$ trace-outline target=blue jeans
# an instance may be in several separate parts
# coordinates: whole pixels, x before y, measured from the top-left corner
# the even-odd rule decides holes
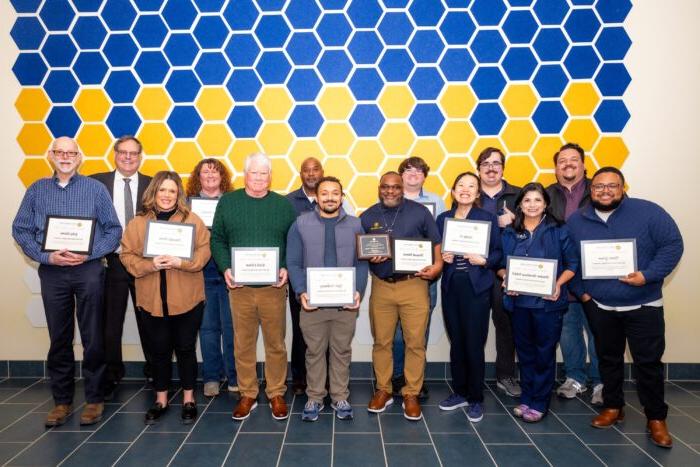
[[[205,268],[205,288],[206,304],[200,330],[200,345],[202,356],[202,374],[204,382],[219,382],[223,376],[227,378],[229,385],[236,385],[237,379],[234,356],[233,331],[232,317],[229,303],[228,292],[223,276],[215,270],[211,271],[209,263]]]
[[[594,338],[581,303],[577,302],[569,302],[568,311],[564,314],[563,323],[560,339],[560,348],[562,353],[565,373],[566,378],[571,378],[584,385],[587,381],[586,362],[587,351],[590,359],[590,364],[588,368],[588,376],[593,387],[601,382],[598,367],[598,360],[595,348]],[[583,337],[584,329],[588,339],[588,350]]]
[[[400,320],[398,321],[393,343],[393,379],[402,376],[404,371],[404,366],[405,348]],[[436,305],[437,297],[437,281],[433,281],[429,287],[430,304],[428,324],[427,323],[425,342],[427,347],[432,313]]]

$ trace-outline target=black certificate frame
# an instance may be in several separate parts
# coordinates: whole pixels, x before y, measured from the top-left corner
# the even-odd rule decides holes
[[[243,286],[252,285],[259,285],[268,286],[273,285],[279,282],[280,260],[279,247],[231,247],[231,268],[234,279],[234,284]],[[276,280],[274,282],[264,281],[243,281],[243,282],[236,280],[235,271],[235,251],[249,251],[272,252],[275,256],[275,276]]]
[[[195,224],[177,222],[169,221],[149,220],[147,224],[144,242],[143,258],[144,257],[150,258],[162,255],[167,253],[154,253],[148,250],[150,231],[152,225],[157,224],[170,224],[184,227],[190,230],[191,239],[189,256],[177,256],[182,259],[190,261],[193,259],[195,246],[195,234],[196,228]]]
[[[377,256],[381,257],[392,258],[392,243],[390,234],[382,233],[384,234],[356,234],[356,244],[357,258],[361,260],[367,260]],[[387,253],[386,255],[362,255],[363,245],[362,240],[369,238],[378,238],[385,239],[382,241],[386,241]]]
[[[306,269],[306,277],[308,301],[309,306],[316,308],[337,308],[354,305],[355,300],[354,297],[357,290],[356,279],[356,267],[311,267]],[[315,272],[320,272],[343,272],[352,271],[352,300],[348,303],[323,303],[313,302],[313,298],[308,286],[311,282],[311,275]]]
[[[585,254],[586,256],[584,245],[586,244],[609,243],[632,243],[633,265],[633,272],[638,270],[638,266],[637,259],[638,261],[637,251],[636,238],[626,238],[622,239],[587,240],[580,240],[581,266],[582,280],[597,280],[618,279],[625,276],[609,275],[611,276],[589,276],[586,269]]]
[[[506,291],[514,291],[509,288],[511,269],[511,259],[541,263],[548,263],[554,265],[554,273],[550,292],[546,294],[533,293],[529,292],[515,291],[520,295],[533,296],[542,298],[543,297],[552,296],[556,290],[557,272],[558,261],[555,259],[539,258],[508,255],[507,259],[506,274],[505,283],[506,281]]]
[[[433,265],[435,260],[434,255],[433,242],[428,239],[424,239],[404,237],[392,237],[392,249],[394,256],[392,259],[392,269],[393,273],[404,274],[413,274],[420,271],[418,270],[414,270],[396,269],[396,253],[397,251],[396,246],[396,242],[406,241],[424,243],[428,248],[430,256],[430,264]]]
[[[77,254],[84,254],[89,256],[92,254],[95,236],[96,224],[96,219],[91,217],[74,216],[47,215],[45,221],[41,248],[41,252],[49,252],[60,251],[57,249],[50,249],[46,248],[47,238],[47,233],[52,219],[62,219],[81,220],[91,222],[91,229],[88,249],[87,251],[77,250],[68,250],[71,252]]]
[[[467,219],[445,218],[444,231],[442,245],[442,251],[445,252],[461,255],[470,254],[474,252],[468,252],[456,251],[452,249],[446,249],[445,244],[446,234],[450,224],[462,223],[477,224],[485,225],[487,228],[487,236],[485,244],[485,251],[476,253],[473,253],[485,257],[483,258],[488,258],[489,248],[490,244],[491,228],[492,225],[490,221],[486,221]]]

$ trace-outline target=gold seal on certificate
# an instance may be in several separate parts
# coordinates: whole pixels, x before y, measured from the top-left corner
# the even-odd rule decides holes
[[[442,248],[443,252],[447,252],[461,255],[472,254],[476,254],[487,258],[490,239],[491,222],[487,221],[482,221],[450,218],[446,218],[445,221]]]
[[[179,257],[186,260],[192,260],[194,252],[194,243],[195,225],[177,222],[161,221],[148,220],[144,244],[144,257],[154,257],[162,255],[167,255]]]
[[[637,270],[636,239],[616,239],[614,240],[593,240],[581,241],[582,279],[616,279],[623,277]]]
[[[279,247],[233,247],[231,250],[231,265],[234,282],[239,285],[269,285],[276,284],[279,280]]]
[[[416,202],[426,207],[429,211],[434,219],[436,218],[436,210],[437,212],[436,203],[434,202],[423,201],[413,200]]]
[[[191,197],[189,200],[191,209],[203,222],[207,228],[211,228],[212,226],[215,212],[219,199],[215,198]]]
[[[528,295],[544,297],[553,295],[556,287],[557,273],[557,260],[549,259],[514,256],[508,256],[507,261],[507,274],[506,279],[507,291],[512,292],[516,292],[522,295]]]
[[[355,282],[355,267],[319,267],[319,268],[306,268],[307,280],[307,292],[309,299],[308,304],[313,307],[335,307],[350,306],[354,304],[356,287]]]
[[[407,238],[392,238],[393,262],[393,273],[415,273],[433,264],[433,248],[431,240]]]
[[[373,257],[384,257],[391,258],[391,242],[389,234],[358,234],[356,237],[357,245],[358,259],[369,259]]]
[[[49,252],[61,250],[68,250],[74,253],[90,255],[92,251],[95,227],[95,219],[87,217],[61,216],[53,216],[51,215],[46,218],[42,248],[42,252]]]

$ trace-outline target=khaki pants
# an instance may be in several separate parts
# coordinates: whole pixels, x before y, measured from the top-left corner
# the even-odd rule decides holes
[[[230,290],[229,295],[232,313],[234,332],[235,361],[241,395],[247,397],[256,398],[259,392],[256,368],[256,350],[259,324],[262,329],[265,351],[265,365],[266,393],[268,398],[285,395],[286,389],[287,355],[285,342],[286,320],[286,286],[279,288],[269,286],[257,288],[244,286]]]
[[[300,325],[306,345],[306,367],[307,395],[309,400],[322,403],[327,393],[326,389],[327,369],[328,364],[330,393],[333,401],[347,400],[349,396],[349,388],[350,367],[352,352],[351,345],[355,330],[358,313],[354,311],[331,309],[320,309],[312,312],[301,311],[300,318]],[[327,365],[326,354],[328,349],[330,361]]]
[[[405,364],[404,373],[406,384],[402,390],[403,395],[418,395],[423,383],[425,363],[425,333],[429,316],[429,305],[428,282],[419,278],[414,278],[394,283],[385,282],[373,275],[369,309],[371,327],[374,340],[373,351],[373,363],[378,389],[391,393],[392,389],[391,381],[393,370],[392,346],[397,323],[400,318],[405,347]]]

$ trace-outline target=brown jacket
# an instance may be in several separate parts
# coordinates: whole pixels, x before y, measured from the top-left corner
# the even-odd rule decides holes
[[[211,255],[209,246],[210,234],[208,229],[196,214],[190,213],[184,223],[195,224],[195,243],[193,260],[183,260],[180,269],[165,270],[167,285],[167,302],[169,315],[183,314],[191,310],[199,303],[205,300],[204,287],[203,268],[209,260]],[[162,304],[160,294],[160,271],[154,270],[152,258],[142,257],[146,232],[147,222],[156,218],[153,214],[135,216],[129,223],[122,238],[120,260],[128,271],[135,277],[136,299],[137,305],[154,316],[163,316]],[[169,220],[182,222],[182,215],[177,213]]]

